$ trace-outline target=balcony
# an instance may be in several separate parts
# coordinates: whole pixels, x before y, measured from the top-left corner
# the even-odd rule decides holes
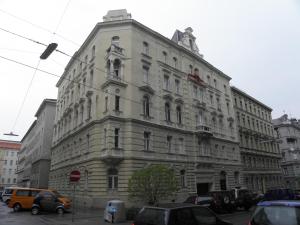
[[[100,153],[100,159],[106,163],[115,165],[121,162],[124,158],[124,150],[120,148],[114,148],[110,149],[107,148],[103,149],[102,149]]]
[[[108,73],[106,77],[106,81],[101,87],[102,89],[106,87],[111,84],[114,84],[122,87],[126,87],[127,85],[127,84],[120,76],[115,74],[116,73],[109,73],[109,75]]]
[[[195,129],[196,134],[199,136],[205,137],[209,137],[213,136],[212,130],[211,127],[210,127],[206,125],[197,125]]]

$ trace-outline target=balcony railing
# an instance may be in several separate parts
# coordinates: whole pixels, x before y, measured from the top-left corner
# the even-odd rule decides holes
[[[196,125],[195,131],[197,135],[209,137],[213,135],[211,127],[203,124],[199,125]]]

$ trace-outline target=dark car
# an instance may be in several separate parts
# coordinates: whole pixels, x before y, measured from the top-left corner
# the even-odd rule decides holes
[[[216,225],[233,225],[230,223],[222,220],[214,213],[206,207],[189,204],[179,203],[172,203],[168,204],[163,204],[159,206],[155,207],[147,206],[142,208],[136,217],[136,218],[132,225],[150,225],[148,224],[155,225],[199,225],[203,224]]]
[[[199,205],[203,206],[210,207],[213,200],[213,198],[212,197],[207,195],[203,196],[191,195],[193,196],[189,196],[183,203],[187,203]]]
[[[300,201],[294,200],[277,200],[275,201],[267,201],[259,202],[248,224],[251,225],[299,225],[300,223]]]
[[[296,196],[294,191],[291,189],[283,188],[279,188],[281,189],[272,189],[267,191],[264,195],[264,196],[263,200],[267,201],[276,200],[296,200]]]
[[[235,203],[235,199],[233,191],[212,191],[208,193],[213,199],[211,206],[211,209],[216,212],[218,213],[227,212],[233,212],[235,209],[236,208]]]
[[[41,191],[41,192],[37,194],[34,200],[31,210],[32,214],[35,215],[39,214],[42,211],[52,212],[56,212],[59,214],[63,214],[65,210],[64,204],[59,199],[53,192],[45,191]]]
[[[255,206],[257,195],[250,190],[242,188],[235,188],[231,191],[233,191],[235,199],[235,206],[237,207],[244,208],[246,211],[249,210],[254,204]]]

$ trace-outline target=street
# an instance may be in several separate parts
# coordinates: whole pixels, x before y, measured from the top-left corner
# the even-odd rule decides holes
[[[0,225],[72,225],[70,224],[79,225],[105,225],[103,224],[109,225],[103,219],[103,210],[101,209],[98,210],[94,209],[90,210],[84,209],[79,210],[74,214],[74,218],[72,223],[72,213],[66,213],[63,215],[58,215],[55,213],[44,213],[40,215],[33,216],[30,211],[13,212],[13,210],[9,208],[3,203],[1,201],[0,206]],[[231,214],[224,214],[219,216],[223,219],[231,222],[235,225],[247,225],[249,219],[250,213],[248,212],[241,211]],[[130,225],[131,221],[123,223],[119,223],[119,225]]]

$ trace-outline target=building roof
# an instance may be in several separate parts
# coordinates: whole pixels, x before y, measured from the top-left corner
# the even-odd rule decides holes
[[[264,104],[255,98],[251,96],[245,92],[240,89],[236,88],[238,87],[232,86],[231,85],[231,89],[236,92],[240,94],[245,96],[246,97],[250,99],[256,103],[262,106],[271,111],[273,111],[271,110],[273,109],[268,106]]]
[[[44,99],[40,106],[39,107],[35,115],[35,117],[39,117],[38,116],[43,109],[46,105],[47,104],[52,104],[56,105],[56,99]]]
[[[31,125],[29,129],[27,131],[23,138],[22,138],[21,142],[23,142],[23,141],[30,132],[34,127],[36,124],[37,120],[35,120]]]
[[[118,20],[102,22],[97,23],[84,42],[79,49],[75,52],[65,68],[63,75],[61,76],[56,85],[57,88],[65,78],[69,68],[72,64],[80,55],[84,50],[86,46],[87,46],[100,29],[104,27],[111,26],[127,25],[129,24],[137,27],[149,33],[157,38],[159,38],[166,42],[175,48],[195,58],[207,66],[207,67],[226,79],[231,80],[231,77],[230,77],[218,69],[198,55],[183,47],[179,45],[172,40],[153,30],[133,19],[126,19],[122,20]],[[180,36],[180,31],[176,33]]]
[[[2,140],[0,140],[0,148],[3,149],[14,149],[19,150],[21,147],[21,143],[16,141]]]

